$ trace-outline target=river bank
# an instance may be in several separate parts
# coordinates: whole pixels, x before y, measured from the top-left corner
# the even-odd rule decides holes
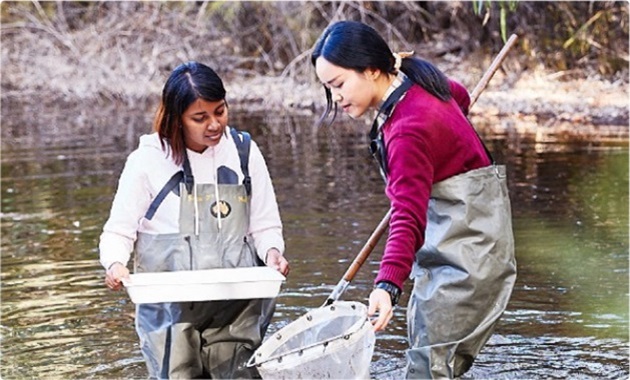
[[[611,79],[604,79],[596,75],[581,75],[571,78],[572,72],[524,71],[515,66],[515,61],[506,60],[504,69],[498,70],[471,110],[470,117],[475,127],[485,134],[498,135],[541,142],[560,141],[627,142],[629,138],[629,111],[630,101],[627,72]],[[118,96],[102,95],[95,91],[94,83],[104,80],[97,71],[74,81],[53,77],[46,81],[47,87],[4,86],[1,96],[3,117],[19,114],[27,115],[27,123],[35,114],[38,123],[46,122],[46,117],[52,113],[58,120],[60,111],[84,114],[87,110],[79,109],[87,106],[94,117],[106,112],[135,113],[145,108],[149,120],[158,102],[164,79],[155,77],[151,80],[144,78],[109,80],[107,85],[120,90]],[[323,90],[313,73],[307,81],[286,77],[276,76],[224,77],[228,101],[241,113],[272,113],[282,115],[300,114],[318,116],[326,105]],[[472,91],[490,63],[488,58],[464,61],[455,57],[434,63],[448,75],[458,80]],[[5,127],[2,134],[6,138]]]
[[[572,73],[552,73],[541,70],[535,72],[509,73],[499,70],[479,97],[477,102],[471,109],[470,117],[473,122],[490,134],[517,134],[521,136],[531,136],[537,140],[543,141],[551,136],[555,138],[594,139],[598,141],[617,140],[628,141],[630,98],[627,77],[620,76],[611,81],[595,76],[576,79],[565,79]],[[231,101],[243,109],[256,112],[263,111],[320,114],[325,104],[324,91],[318,83],[297,83],[288,78],[268,77],[257,77],[238,83],[226,84]],[[443,63],[439,66],[450,76],[459,80],[471,91],[484,73],[480,70],[463,70],[475,66],[463,64],[448,66]]]

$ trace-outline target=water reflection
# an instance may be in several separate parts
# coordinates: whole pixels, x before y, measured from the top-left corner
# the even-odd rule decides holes
[[[2,378],[142,378],[146,375],[133,326],[133,306],[124,294],[108,292],[102,284],[104,274],[97,261],[97,239],[107,215],[124,159],[150,124],[150,111],[121,115],[120,121],[109,118],[90,120],[79,112],[70,121],[59,111],[46,126],[24,133],[26,114],[2,119],[2,210],[1,233],[2,267],[1,310]],[[503,136],[485,136],[496,159],[508,165],[513,207],[519,276],[513,298],[496,333],[467,376],[471,378],[628,378],[628,150],[624,143],[616,147],[576,144],[548,144],[546,149],[520,138],[517,148]],[[271,117],[264,115],[235,116],[232,124],[251,131],[266,157],[278,195],[292,271],[282,290],[271,330],[276,331],[313,308],[320,306],[389,207],[376,166],[367,153],[367,127],[358,123],[336,124],[334,128],[315,128],[312,117]],[[406,340],[404,307],[398,307],[389,330],[379,334],[371,372],[374,378],[401,378]],[[377,270],[381,243],[342,298],[365,301]],[[400,302],[405,306],[409,288]],[[3,103],[3,116],[10,114]]]

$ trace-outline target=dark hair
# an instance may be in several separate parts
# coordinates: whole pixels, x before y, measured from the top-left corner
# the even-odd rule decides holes
[[[178,166],[183,162],[186,148],[184,142],[182,117],[187,108],[198,99],[214,102],[225,99],[226,92],[222,81],[215,71],[203,64],[193,61],[178,65],[172,72],[163,87],[161,102],[155,117],[153,127],[158,134],[163,148],[167,145],[170,147],[173,159]]]
[[[311,61],[314,67],[318,58],[322,57],[333,64],[344,68],[362,72],[369,68],[376,69],[389,74],[396,74],[395,61],[393,54],[386,42],[374,29],[363,23],[352,21],[339,21],[329,26],[321,35],[313,48],[311,56]],[[414,82],[439,99],[446,101],[451,97],[450,89],[447,78],[441,71],[430,63],[419,58],[408,57],[402,59],[400,70],[404,73]],[[337,110],[332,98],[330,89],[324,86],[327,100],[327,107],[319,122],[324,120],[334,108],[333,121],[336,115]]]

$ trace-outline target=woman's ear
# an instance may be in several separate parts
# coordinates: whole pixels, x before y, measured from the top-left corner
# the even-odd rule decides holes
[[[381,75],[382,71],[378,69],[374,68],[367,68],[364,72],[365,75],[368,80],[374,81]]]

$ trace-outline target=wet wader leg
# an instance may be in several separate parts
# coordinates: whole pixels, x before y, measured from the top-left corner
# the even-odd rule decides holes
[[[173,379],[191,379],[198,378],[203,374],[202,364],[199,355],[201,347],[201,338],[199,333],[194,326],[188,323],[177,323],[169,328],[172,334],[170,349],[170,356],[164,358],[165,364],[168,359],[168,378]]]
[[[150,314],[151,318],[137,318],[136,328],[140,338],[141,350],[146,362],[150,378],[161,379],[190,379],[202,375],[202,364],[198,354],[201,345],[200,334],[191,323],[180,323],[172,324],[172,317],[179,314],[176,304],[147,304],[138,306],[137,311],[139,317]]]
[[[491,317],[492,322],[489,326],[487,318],[476,327],[474,321],[471,333],[460,331],[459,327],[471,325],[465,321],[468,315],[474,316],[473,319],[480,317],[480,313],[467,309],[466,300],[442,298],[437,300],[426,289],[431,287],[428,280],[439,281],[430,274],[416,278],[413,291],[408,306],[408,337],[411,347],[406,353],[407,359],[407,378],[416,379],[456,378],[470,369],[478,352],[491,334],[495,319]],[[434,293],[448,294],[454,291],[449,286],[445,286]]]
[[[479,352],[493,333],[495,327],[504,309],[485,305],[479,307],[479,311],[467,310],[466,300],[452,303],[438,305],[430,300],[422,299],[422,295],[415,292],[411,295],[408,310],[409,339],[412,348],[407,351],[407,378],[433,379],[438,378],[456,378],[462,375],[470,369]],[[465,321],[467,316],[480,320],[470,326],[470,331],[464,332],[458,331],[457,326],[467,325]],[[417,292],[420,281],[416,280],[414,288]],[[479,312],[488,309],[487,313]]]
[[[224,311],[216,315],[212,323],[202,333],[202,358],[205,372],[215,379],[238,378],[252,379],[261,377],[255,367],[247,367],[246,364],[255,350],[260,346],[265,333],[267,329],[275,308],[275,299],[256,299],[240,301],[213,302],[215,309]]]

